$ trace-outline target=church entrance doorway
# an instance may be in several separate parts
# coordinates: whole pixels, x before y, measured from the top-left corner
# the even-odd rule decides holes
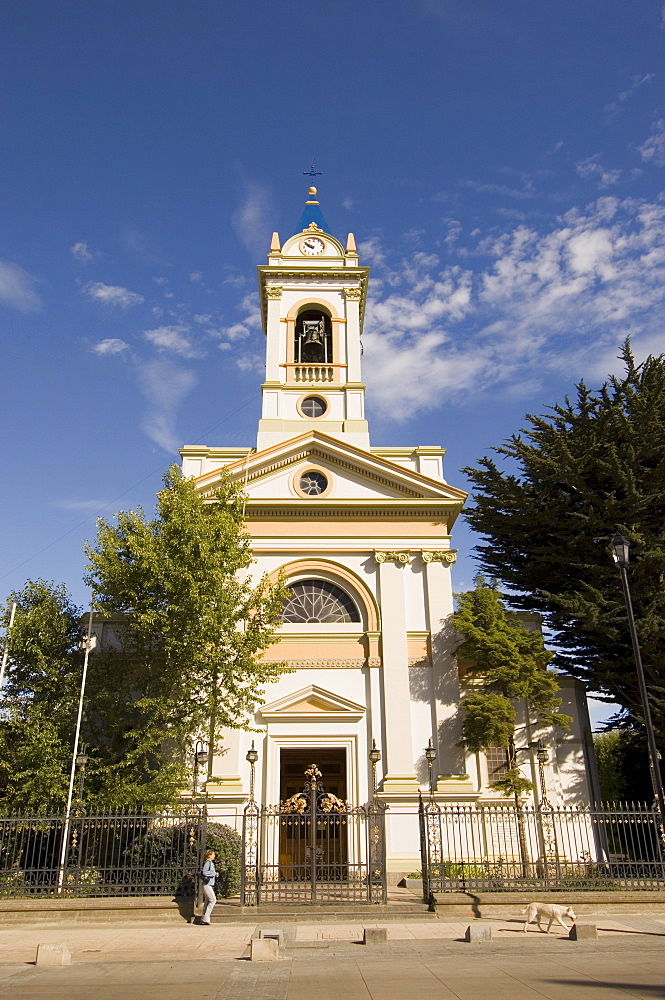
[[[280,753],[280,807],[290,806],[280,827],[279,860],[280,878],[284,881],[310,881],[313,875],[320,882],[334,880],[338,882],[346,877],[348,856],[347,825],[336,821],[338,803],[346,803],[346,750],[342,748],[307,748],[303,749],[282,749]],[[310,821],[306,813],[289,818],[290,812],[304,807],[309,813],[308,788],[312,776],[317,777],[316,810],[321,811],[330,804],[330,815],[316,818],[315,829],[310,829]],[[314,766],[319,775],[309,773]],[[311,870],[313,861],[316,866],[316,873]]]
[[[375,796],[365,806],[355,806],[347,800],[347,754],[344,748],[280,749],[280,803],[275,806],[260,806],[252,799],[245,808],[243,823],[243,861],[241,877],[241,894],[244,905],[282,902],[286,903],[385,902],[387,894],[385,863],[385,806]]]
[[[280,749],[280,776],[279,799],[285,801],[302,790],[305,771],[314,762],[322,774],[322,782],[328,792],[343,800],[347,799],[347,777],[346,748],[325,748],[313,747],[302,749]]]

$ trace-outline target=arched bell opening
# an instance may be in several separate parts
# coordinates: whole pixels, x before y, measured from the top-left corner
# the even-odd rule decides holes
[[[294,363],[321,364],[333,363],[333,342],[331,316],[321,308],[306,308],[298,313],[295,325],[294,342]]]

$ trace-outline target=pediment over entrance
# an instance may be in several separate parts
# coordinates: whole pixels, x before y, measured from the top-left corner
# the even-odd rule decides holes
[[[366,451],[317,431],[311,431],[274,446],[245,456],[242,460],[226,464],[226,471],[244,486],[251,501],[280,500],[297,500],[299,495],[292,487],[293,476],[310,467],[319,468],[332,475],[331,487],[317,502],[389,500],[415,503],[427,501],[448,506],[458,511],[467,496],[465,492],[391,461],[381,455]],[[196,476],[196,486],[204,496],[212,494],[220,480],[220,468]],[[314,502],[306,497],[308,503]]]
[[[309,685],[293,693],[264,706],[260,709],[260,713],[267,721],[311,721],[314,717],[321,721],[359,721],[365,713],[365,707],[315,685]]]

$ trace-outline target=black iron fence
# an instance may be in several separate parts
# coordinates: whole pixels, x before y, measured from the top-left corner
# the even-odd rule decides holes
[[[307,780],[302,791],[276,806],[259,806],[251,800],[243,812],[243,863],[241,873],[241,897],[244,905],[258,905],[264,903],[298,903],[327,904],[341,902],[383,903],[387,901],[387,882],[385,856],[385,807],[375,799],[365,806],[354,806],[327,792],[319,780],[322,773],[314,765],[306,772]]]
[[[657,812],[647,805],[620,804],[572,807],[497,805],[479,807],[446,805],[421,800],[419,812],[423,894],[426,901],[432,892],[484,890],[488,891],[602,889],[644,890],[665,887],[665,854],[662,830]]]
[[[193,808],[150,814],[125,811],[95,815],[53,816],[22,816],[0,817],[0,897],[39,895],[102,896],[193,895],[205,848],[207,819],[204,810]],[[62,864],[63,839],[67,843]]]

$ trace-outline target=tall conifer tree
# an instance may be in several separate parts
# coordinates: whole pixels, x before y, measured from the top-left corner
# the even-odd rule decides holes
[[[543,613],[559,651],[554,662],[595,691],[623,705],[628,718],[641,720],[641,708],[620,580],[609,553],[609,539],[617,526],[633,544],[630,581],[654,718],[662,746],[665,736],[665,356],[647,358],[643,364],[636,363],[627,341],[621,354],[626,368],[622,377],[611,377],[595,392],[581,382],[574,401],[567,399],[544,416],[526,415],[527,427],[493,450],[508,461],[502,469],[490,456],[480,460],[477,468],[465,468],[474,486],[474,504],[466,515],[471,526],[485,538],[477,548],[483,570],[509,588],[514,606]]]

